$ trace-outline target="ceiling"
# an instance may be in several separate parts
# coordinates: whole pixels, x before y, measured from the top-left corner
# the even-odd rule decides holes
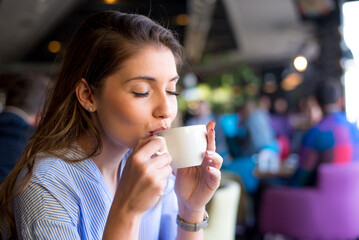
[[[312,22],[303,20],[303,16],[298,10],[297,1],[291,0],[162,0],[143,1],[138,0],[126,1],[122,0],[112,5],[105,4],[99,0],[0,0],[0,67],[4,71],[15,66],[48,67],[57,55],[47,51],[47,45],[50,40],[58,40],[65,45],[78,24],[89,14],[99,10],[116,9],[126,12],[134,12],[147,15],[165,24],[177,32],[189,58],[196,64],[200,63],[204,56],[211,56],[211,63],[202,67],[210,69],[217,68],[224,64],[241,61],[260,66],[282,64],[287,62],[298,54],[304,54],[310,57],[318,54],[318,44],[315,37],[315,28]],[[189,14],[189,24],[185,26],[180,25],[175,21],[178,14]],[[224,55],[227,61],[221,61]]]

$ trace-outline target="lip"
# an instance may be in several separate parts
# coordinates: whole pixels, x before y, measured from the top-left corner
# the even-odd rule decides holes
[[[169,129],[169,127],[162,127],[149,131],[150,136],[152,136],[157,132]]]

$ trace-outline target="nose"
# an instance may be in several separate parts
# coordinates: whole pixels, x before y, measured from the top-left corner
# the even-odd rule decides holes
[[[169,118],[172,114],[172,108],[171,101],[165,92],[164,94],[160,94],[156,97],[156,101],[153,113],[154,117],[158,118],[162,118],[164,119]]]

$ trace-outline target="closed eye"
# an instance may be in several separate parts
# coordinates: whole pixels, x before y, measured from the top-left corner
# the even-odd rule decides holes
[[[166,91],[167,93],[171,95],[177,96],[180,95],[176,92],[170,91]]]
[[[132,91],[134,92],[132,93],[136,96],[134,97],[147,97],[149,94],[149,92],[141,93]]]

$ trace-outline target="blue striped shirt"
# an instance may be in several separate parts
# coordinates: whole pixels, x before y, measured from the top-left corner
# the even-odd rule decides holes
[[[20,239],[54,239],[58,240],[63,239],[70,240],[81,239],[102,239],[102,237],[107,218],[113,199],[112,195],[95,163],[90,159],[77,162],[66,162],[60,159],[54,158],[39,159],[35,165],[33,174],[29,184],[26,188],[14,201],[14,212],[18,234]],[[175,178],[172,174],[168,179],[167,185],[163,196],[158,204],[147,211],[142,218],[140,226],[139,239],[175,239],[177,229],[175,221],[178,210],[177,199],[174,190],[174,182]],[[122,172],[126,157],[121,165],[121,173]]]

